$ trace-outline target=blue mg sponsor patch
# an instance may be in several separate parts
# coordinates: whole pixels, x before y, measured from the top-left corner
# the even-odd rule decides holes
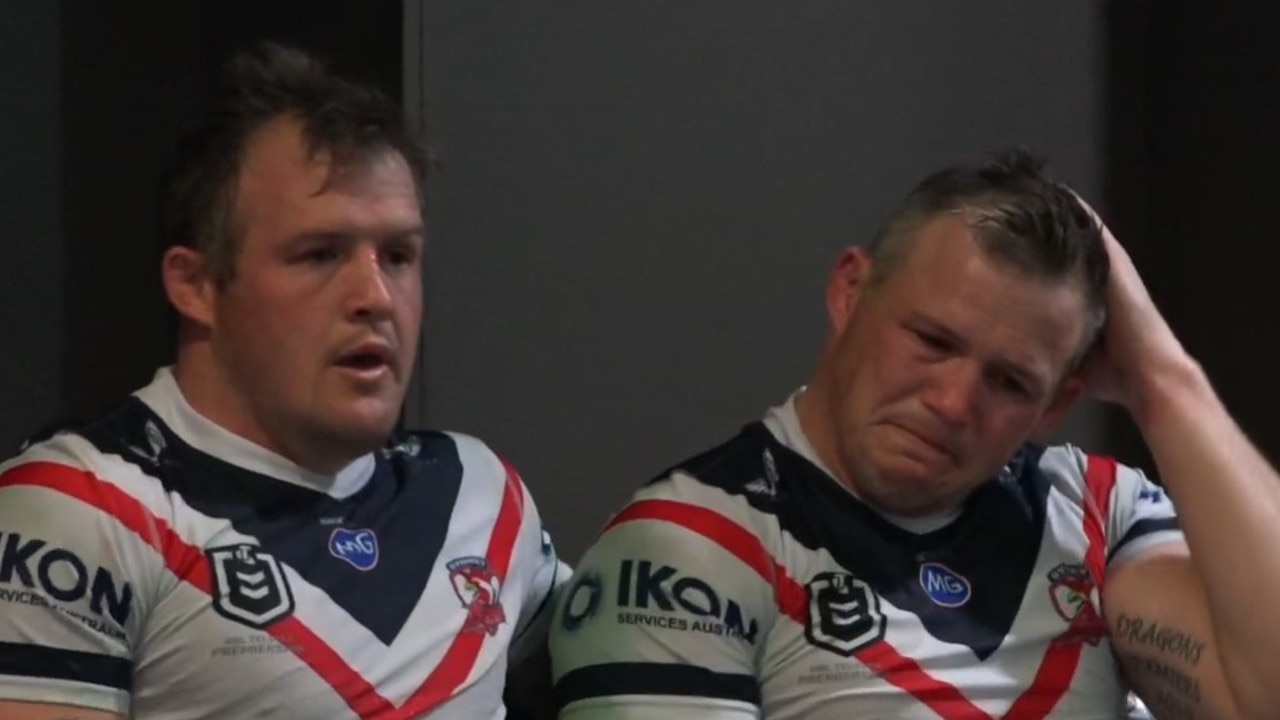
[[[376,534],[371,529],[358,529],[336,528],[332,531],[329,540],[329,550],[333,556],[346,561],[356,568],[362,571],[368,571],[376,566],[379,558],[379,552]]]
[[[971,598],[971,586],[968,580],[963,576],[940,563],[930,562],[921,565],[919,573],[920,585],[930,599],[936,604],[942,607],[953,608],[963,606]]]

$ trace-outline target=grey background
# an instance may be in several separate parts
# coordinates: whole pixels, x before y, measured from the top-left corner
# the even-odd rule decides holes
[[[843,247],[869,238],[883,213],[921,176],[941,163],[1019,142],[1046,154],[1060,177],[1096,198],[1103,167],[1104,29],[1099,2],[1028,3],[1011,0],[981,3],[809,0],[804,2],[718,1],[564,3],[426,2],[411,6],[407,54],[421,59],[406,71],[407,98],[429,127],[439,163],[431,189],[430,295],[421,385],[408,406],[409,422],[462,430],[484,438],[521,468],[565,555],[573,558],[605,519],[638,485],[665,467],[726,438],[805,381],[826,330],[822,291],[829,265]],[[1090,446],[1103,434],[1099,415],[1088,407],[1074,416],[1062,436]]]
[[[61,370],[64,352],[62,333],[65,322],[62,288],[64,280],[62,239],[60,103],[61,63],[61,36],[56,3],[6,2],[0,9],[0,240],[4,252],[0,256],[0,458],[10,454],[28,429],[26,424],[46,422],[62,401]]]

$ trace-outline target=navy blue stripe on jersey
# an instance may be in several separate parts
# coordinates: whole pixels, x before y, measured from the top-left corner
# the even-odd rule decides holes
[[[1179,529],[1178,520],[1172,516],[1163,518],[1144,518],[1134,522],[1120,539],[1111,549],[1108,554],[1108,561],[1124,547],[1131,542],[1144,536],[1157,532]]]
[[[759,706],[761,695],[758,679],[750,675],[719,673],[700,666],[666,663],[623,662],[594,665],[575,669],[564,676],[555,684],[555,694],[558,707],[563,708],[574,702],[597,697],[624,695],[663,695],[723,699],[743,702]]]
[[[382,642],[389,645],[400,631],[419,601],[446,536],[464,471],[453,439],[444,433],[415,433],[408,444],[399,436],[387,450],[375,454],[376,469],[366,485],[350,497],[341,499],[253,472],[193,448],[176,435],[142,402],[132,397],[115,412],[79,432],[104,453],[117,454],[139,467],[201,514],[229,521],[238,532],[256,538],[262,549],[321,590]],[[377,541],[376,564],[361,570],[329,550],[331,537],[338,528],[372,531]],[[149,422],[163,435],[164,451],[156,453],[139,452],[138,448],[152,448],[145,429]]]
[[[1001,645],[1012,626],[1034,569],[1044,533],[1051,481],[1037,466],[1042,449],[1027,445],[1000,475],[973,492],[957,520],[936,531],[918,535],[894,525],[841,487],[821,469],[776,440],[766,426],[759,422],[746,426],[738,437],[677,467],[701,481],[743,498],[757,511],[775,516],[780,527],[800,544],[814,552],[825,548],[844,569],[867,582],[877,593],[897,607],[917,615],[928,632],[937,639],[969,647],[979,659],[986,659]],[[969,595],[961,604],[945,607],[932,600],[922,581],[922,564],[939,563],[968,581]],[[761,492],[757,478],[777,477],[768,492]]]
[[[76,681],[128,691],[132,684],[132,668],[129,659],[73,650],[9,642],[0,642],[0,675]]]

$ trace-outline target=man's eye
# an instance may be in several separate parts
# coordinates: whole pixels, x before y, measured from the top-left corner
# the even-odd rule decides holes
[[[937,351],[945,351],[950,348],[950,344],[948,340],[940,336],[920,331],[914,331],[919,341],[928,348]]]
[[[1024,384],[1013,376],[1006,374],[998,374],[995,378],[996,385],[1002,391],[1023,397],[1030,397],[1030,392]]]
[[[330,262],[338,258],[338,253],[332,248],[318,248],[309,250],[300,255],[298,259],[303,262],[320,264]]]

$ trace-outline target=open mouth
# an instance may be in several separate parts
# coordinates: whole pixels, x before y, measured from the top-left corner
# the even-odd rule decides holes
[[[388,347],[379,343],[366,343],[343,354],[336,360],[336,365],[343,369],[362,374],[379,374],[384,370],[392,369],[393,363],[393,355]]]
[[[373,370],[388,366],[388,364],[384,356],[375,352],[358,352],[343,357],[339,360],[338,365],[345,368],[357,370]]]

